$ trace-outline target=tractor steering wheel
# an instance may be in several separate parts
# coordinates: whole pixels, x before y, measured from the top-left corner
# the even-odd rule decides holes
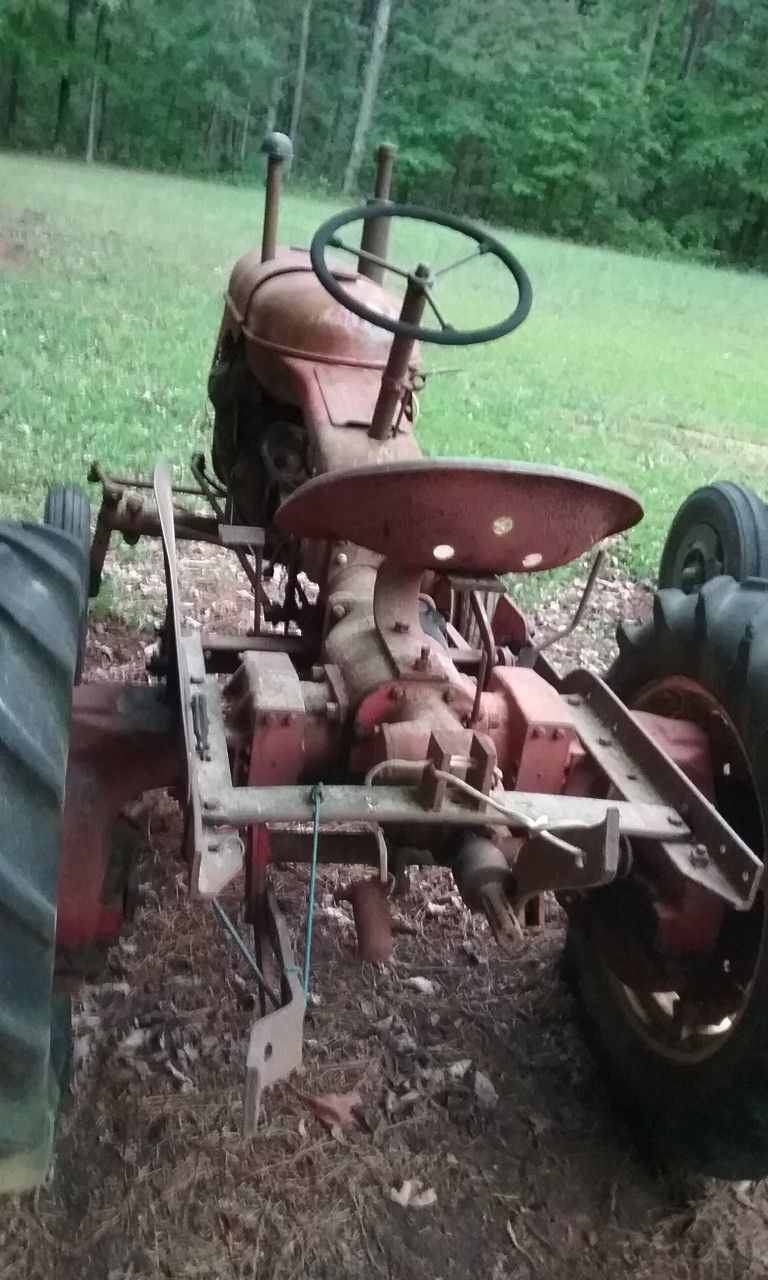
[[[336,301],[363,320],[392,333],[422,342],[460,346],[491,341],[512,332],[527,318],[532,302],[532,290],[527,274],[518,260],[503,244],[463,218],[422,208],[418,206],[381,201],[374,201],[333,216],[322,224],[315,233],[310,246],[311,265],[321,284]],[[345,243],[337,233],[349,224],[383,217],[416,221],[441,226],[460,233],[476,243],[478,248],[430,274],[421,265],[414,273],[367,251]],[[490,254],[501,262],[514,279],[517,287],[517,304],[501,322],[479,329],[457,329],[447,322],[432,294],[438,279],[454,269],[485,254]],[[367,305],[344,288],[326,261],[327,248],[340,250],[370,261],[382,269],[420,285],[424,292],[427,305],[436,317],[439,328],[430,328],[387,316]]]

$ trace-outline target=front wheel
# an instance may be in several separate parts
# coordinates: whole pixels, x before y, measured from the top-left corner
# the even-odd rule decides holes
[[[739,581],[768,575],[768,509],[760,497],[747,486],[728,481],[718,481],[695,490],[684,501],[672,521],[662,553],[659,572],[659,589],[675,587],[689,593],[697,590],[708,580],[726,574]]]
[[[749,912],[721,909],[711,897],[662,880],[661,869],[638,847],[630,877],[584,898],[570,917],[565,966],[582,1006],[588,1035],[621,1093],[641,1114],[645,1133],[664,1159],[717,1177],[758,1179],[768,1174],[768,952],[764,892]],[[758,855],[763,857],[768,812],[768,583],[736,581],[720,576],[689,596],[675,589],[659,592],[650,621],[619,628],[619,656],[607,677],[614,690],[634,709],[693,722],[707,732],[712,766],[711,792],[719,811]]]

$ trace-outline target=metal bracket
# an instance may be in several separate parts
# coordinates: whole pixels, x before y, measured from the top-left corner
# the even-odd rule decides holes
[[[603,821],[593,826],[558,829],[557,837],[577,847],[582,856],[576,856],[541,833],[533,836],[522,845],[513,868],[516,885],[515,903],[520,906],[527,898],[548,890],[556,891],[579,890],[607,884],[616,879],[620,869],[620,815],[617,807],[611,807],[606,811]]]
[[[754,901],[762,877],[763,865],[706,798],[667,755],[603,681],[583,669],[570,673],[560,684],[560,691],[568,704],[573,723],[584,746],[619,798],[636,803],[662,802],[677,811],[678,839],[660,841],[658,845],[680,875],[704,888],[738,910],[748,910]]]
[[[285,923],[272,889],[268,888],[266,898],[268,935],[280,968],[282,1007],[260,1018],[252,1025],[247,1056],[243,1120],[243,1136],[255,1137],[264,1089],[288,1076],[302,1066],[305,1001]]]

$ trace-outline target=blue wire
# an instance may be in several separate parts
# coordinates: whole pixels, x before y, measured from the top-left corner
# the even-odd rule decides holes
[[[308,907],[303,975],[303,992],[306,999],[308,993],[311,959],[313,924],[317,869],[320,816],[320,809],[324,796],[323,783],[317,783],[312,787],[309,798],[314,805],[312,851],[311,860]]]

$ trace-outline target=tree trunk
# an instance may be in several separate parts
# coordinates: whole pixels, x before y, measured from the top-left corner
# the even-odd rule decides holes
[[[104,5],[99,5],[96,18],[90,105],[88,123],[85,163],[92,163],[94,159],[100,94],[100,65],[99,60],[105,15]]]
[[[637,97],[641,98],[646,90],[659,31],[663,0],[651,0],[651,6],[648,17],[646,32],[641,49],[640,60],[635,88]]]
[[[693,76],[696,68],[710,22],[714,12],[715,0],[692,0],[690,15],[690,25],[681,65],[681,78],[685,80]]]
[[[279,73],[274,76],[270,87],[270,91],[266,107],[264,128],[266,133],[273,131],[275,127],[280,100],[282,96],[283,82],[283,74]]]
[[[20,83],[21,61],[20,55],[17,51],[12,57],[10,67],[4,127],[3,131],[6,138],[10,140],[15,130],[18,110]]]
[[[68,0],[66,28],[67,59],[66,68],[60,79],[56,121],[54,136],[54,147],[63,143],[69,120],[71,89],[71,58],[76,42],[77,15],[79,0]]]
[[[391,10],[391,0],[377,0],[370,51],[366,66],[359,109],[348,161],[343,182],[343,194],[349,194],[356,188],[368,134],[373,114],[384,57]]]
[[[211,111],[206,132],[205,145],[205,153],[208,163],[212,162],[216,141],[216,131],[218,123],[218,109],[215,104]]]
[[[303,0],[302,15],[297,66],[289,130],[289,135],[293,144],[295,155],[300,116],[306,76],[306,67],[313,0]]]
[[[250,101],[247,101],[242,126],[239,153],[239,160],[241,167],[245,164],[247,153],[250,123],[251,106]]]
[[[102,78],[98,116],[98,125],[96,141],[96,151],[103,156],[103,150],[108,92],[106,78]],[[104,48],[102,65],[105,72],[109,66],[111,50],[111,42],[108,37],[104,43]]]

